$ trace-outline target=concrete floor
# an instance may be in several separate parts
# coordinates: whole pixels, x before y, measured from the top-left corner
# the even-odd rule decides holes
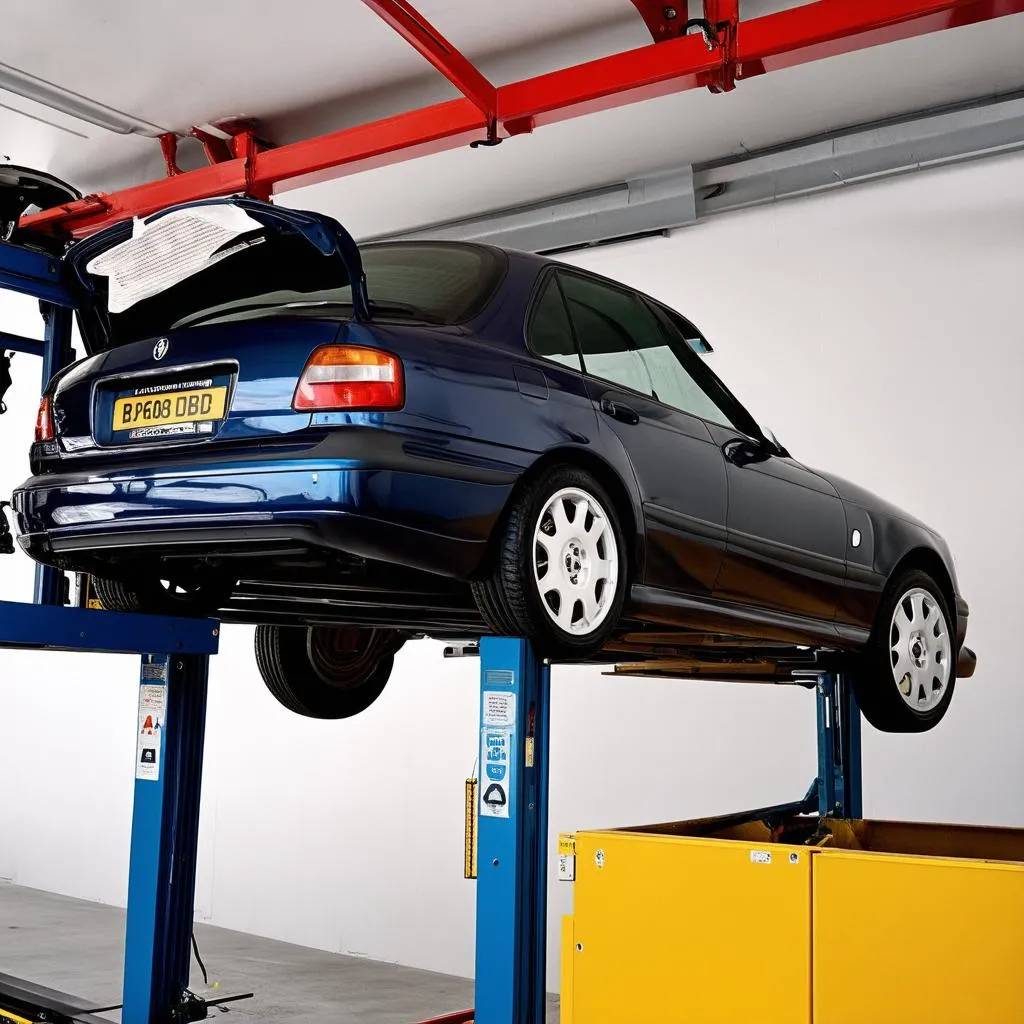
[[[470,980],[358,958],[337,955],[197,923],[195,934],[212,983],[218,979],[220,988],[209,996],[253,991],[255,998],[230,1005],[240,1024],[252,1021],[288,1020],[314,1024],[357,1021],[361,1024],[405,1024],[472,1006],[474,986]],[[92,1008],[120,1003],[125,911],[0,882],[0,972],[81,997]],[[202,978],[193,960],[192,990],[205,995]],[[558,1021],[557,999],[549,997],[548,1022],[554,1024]],[[103,1015],[119,1019],[116,1012]]]

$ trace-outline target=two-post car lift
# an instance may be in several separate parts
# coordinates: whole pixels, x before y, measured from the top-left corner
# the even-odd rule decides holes
[[[738,0],[704,0],[704,18],[685,23],[686,6],[633,0],[654,38],[653,44],[519,82],[494,86],[404,0],[364,0],[460,90],[462,98],[283,147],[267,147],[245,129],[219,140],[197,130],[210,166],[182,173],[176,163],[177,137],[161,138],[168,177],[114,194],[94,195],[23,219],[22,227],[66,237],[85,235],[112,221],[154,212],[175,203],[235,192],[268,197],[270,192],[475,141],[492,144],[557,120],[698,86],[727,92],[743,79],[850,50],[1024,11],[1024,0],[820,0],[747,21],[740,21]],[[38,570],[34,604],[0,602],[0,647],[141,655],[138,725],[122,1012],[123,1024],[159,1024],[203,1018],[209,1004],[188,989],[208,665],[220,639],[218,622],[122,614],[63,606],[63,577],[53,569]],[[498,1024],[539,1024],[544,1021],[550,672],[523,639],[484,638],[481,642],[480,762],[477,903],[476,1007],[446,1020]],[[852,819],[861,816],[859,713],[843,680],[825,673],[794,680],[817,689],[818,774],[803,801],[756,812],[764,818],[805,811]],[[38,298],[47,325],[43,342],[0,332],[0,346],[43,357],[43,384],[70,359],[72,298],[63,288],[58,258],[0,242],[0,287]],[[0,1020],[99,1020],[82,1000],[0,977]]]

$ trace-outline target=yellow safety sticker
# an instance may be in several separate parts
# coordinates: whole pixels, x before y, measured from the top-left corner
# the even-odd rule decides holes
[[[477,879],[477,801],[478,783],[476,777],[471,777],[466,780],[465,787],[465,821],[464,854],[464,878],[469,879]]]
[[[558,841],[558,854],[561,856],[568,856],[575,855],[576,851],[575,844],[575,836],[572,834],[560,834]]]

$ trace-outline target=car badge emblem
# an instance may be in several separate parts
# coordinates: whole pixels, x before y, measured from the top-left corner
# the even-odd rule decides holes
[[[169,349],[169,340],[166,338],[160,338],[157,342],[153,350],[153,358],[159,361],[165,357]]]

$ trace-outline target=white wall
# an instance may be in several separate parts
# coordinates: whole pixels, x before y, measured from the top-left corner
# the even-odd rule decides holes
[[[1018,738],[1024,713],[1017,640],[1022,628],[1019,441],[1024,432],[1020,283],[1024,254],[1024,156],[933,172],[709,221],[670,237],[587,252],[577,262],[640,286],[691,316],[714,342],[716,368],[799,457],[857,480],[927,519],[948,537],[972,611],[970,639],[981,659],[975,679],[962,683],[946,722],[918,738],[865,734],[865,804],[871,816],[1024,825],[1024,750]],[[476,662],[442,662],[438,644],[411,643],[399,657],[396,677],[377,705],[356,720],[336,724],[308,722],[279,709],[260,684],[250,651],[251,630],[225,629],[224,653],[213,662],[197,905],[199,914],[214,923],[335,950],[465,974],[472,973],[473,885],[461,879],[462,785],[476,752]],[[554,678],[551,831],[688,817],[802,796],[814,769],[814,708],[811,694],[787,688],[606,679],[594,669],[559,669]],[[0,658],[0,877],[91,899],[123,903],[130,819],[136,667],[132,659],[1,653]],[[23,478],[37,387],[33,362],[20,356],[11,415],[0,421],[0,494]],[[0,597],[27,596],[28,565],[0,560]],[[552,938],[570,904],[571,887],[552,884]]]

